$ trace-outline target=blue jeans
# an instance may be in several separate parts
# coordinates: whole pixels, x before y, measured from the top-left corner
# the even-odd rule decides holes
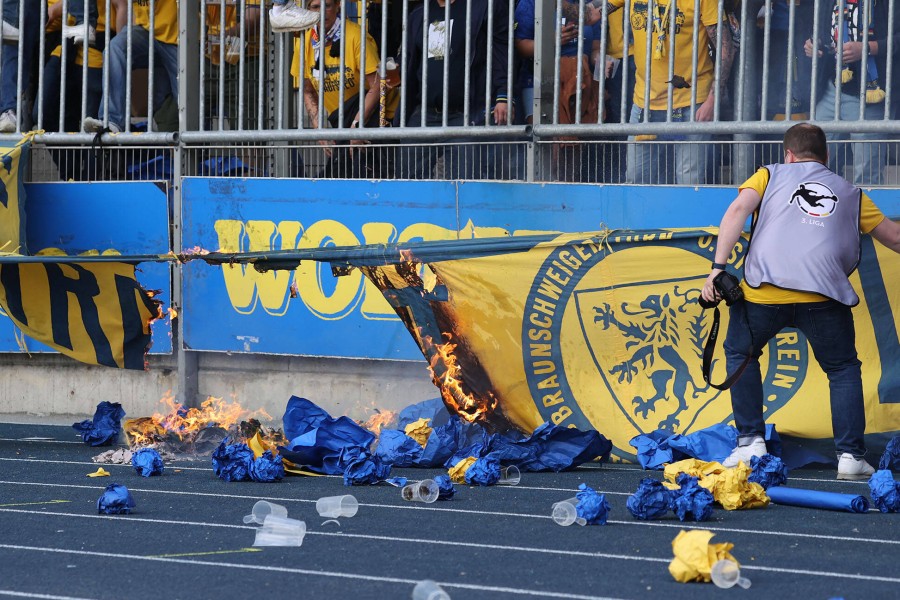
[[[2,75],[0,75],[0,113],[16,109],[19,96],[18,91],[18,70],[19,48],[18,43],[4,42],[0,46],[0,61],[2,61]],[[37,49],[39,39],[40,25],[39,21],[40,11],[40,0],[25,0],[24,5],[27,9],[24,13],[24,24],[19,36],[23,45],[22,68],[22,83],[23,89],[27,89],[30,85],[32,69],[31,64]],[[19,19],[18,0],[2,0],[3,8],[3,20],[11,24],[15,27],[19,27]]]
[[[852,139],[853,184],[858,185],[878,185],[882,183],[887,151],[885,143],[874,143],[868,140],[885,139],[885,134],[869,133],[837,134],[831,133],[826,136],[829,141]],[[816,106],[816,121],[830,121],[835,119],[835,89],[833,83],[826,86],[826,90]],[[858,121],[860,108],[859,95],[840,94],[840,115],[838,120],[849,121]],[[830,168],[841,175],[847,158],[846,152],[832,147],[830,151]],[[865,104],[864,120],[881,120],[884,116],[884,102],[873,104]]]
[[[865,416],[861,375],[861,363],[857,356],[853,318],[851,308],[830,299],[824,302],[771,305],[740,301],[730,307],[730,321],[724,346],[728,372],[733,373],[738,369],[752,348],[753,356],[742,375],[731,389],[732,406],[740,443],[745,444],[754,436],[763,436],[765,429],[763,410],[764,394],[759,359],[766,344],[784,327],[795,327],[805,335],[821,368],[828,375],[833,432],[838,453],[847,452],[860,459],[866,453],[864,440]]]
[[[467,180],[480,178],[481,171],[476,164],[477,146],[470,144],[450,144],[442,146],[431,144],[404,147],[400,149],[398,162],[395,166],[395,176],[400,179],[434,179],[433,171],[438,157],[442,155],[444,162],[444,178],[452,180]],[[426,115],[425,127],[440,127],[442,123],[442,115],[434,111],[428,111]],[[409,116],[407,126],[418,128],[421,124],[421,107],[417,107]],[[448,126],[463,126],[463,113],[448,113]],[[465,138],[446,140],[448,142],[465,142]],[[419,143],[416,139],[412,143]]]
[[[707,169],[709,145],[696,143],[662,144],[655,143],[629,143],[626,152],[626,183],[639,184],[675,183],[683,185],[705,184],[707,180]],[[690,106],[673,109],[672,122],[685,122],[690,120]],[[699,142],[708,141],[708,135],[686,135],[677,137],[666,137],[668,141],[681,140],[688,142]],[[635,104],[631,110],[629,123],[643,123],[643,109]],[[666,122],[666,110],[650,110],[649,115],[649,122]],[[629,142],[635,142],[635,136],[629,136]],[[656,139],[664,142],[664,137],[660,136]]]
[[[61,57],[51,55],[44,67],[43,92],[43,128],[49,132],[59,132],[61,79]],[[75,52],[68,52],[67,56],[66,83],[66,104],[64,120],[64,132],[78,132],[81,128],[82,66],[75,63]],[[102,95],[102,68],[88,68],[86,116],[97,114]],[[38,106],[36,101],[33,111],[34,122],[38,123]]]
[[[126,80],[128,67],[127,60],[127,33],[123,31],[112,39],[104,55],[109,65],[109,88],[105,94],[105,99],[108,103],[109,121],[124,130],[125,121]],[[170,92],[177,100],[178,82],[178,44],[168,44],[154,41],[155,58],[154,69],[154,106],[158,108]],[[132,33],[132,69],[148,68],[149,60],[149,46],[150,32],[142,27],[134,26]],[[102,119],[105,107],[101,105],[98,116]]]
[[[81,24],[85,23],[84,0],[69,0],[67,5],[69,14],[75,19],[75,24]],[[96,27],[98,17],[97,0],[88,0],[88,21],[90,25]]]

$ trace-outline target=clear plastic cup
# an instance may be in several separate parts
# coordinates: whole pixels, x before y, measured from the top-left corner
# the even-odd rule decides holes
[[[501,476],[496,485],[506,485],[513,486],[518,485],[521,479],[520,469],[513,465],[501,468]]]
[[[562,526],[568,526],[574,523],[582,526],[586,525],[586,519],[577,516],[577,508],[578,500],[576,496],[567,500],[552,504],[552,517],[555,523]]]
[[[323,497],[317,500],[316,505],[316,509],[319,515],[326,518],[335,519],[343,517],[352,517],[358,512],[358,501],[353,495],[343,495],[341,496]]]
[[[436,501],[440,491],[437,483],[430,479],[412,483],[407,485],[402,488],[401,493],[402,498],[407,501],[414,501],[428,503],[432,503]]]
[[[286,507],[266,501],[262,500],[255,503],[250,514],[243,517],[243,522],[246,524],[256,523],[261,525],[269,514],[281,517],[286,517],[288,512]]]
[[[713,582],[717,587],[726,589],[737,585],[744,589],[751,588],[751,583],[749,579],[740,576],[740,567],[736,562],[729,559],[721,559],[712,565],[711,570],[711,578]]]
[[[450,600],[450,596],[433,580],[424,580],[417,583],[413,590],[412,596],[413,600]]]
[[[257,530],[254,546],[301,546],[306,532],[306,527],[305,522],[294,519],[272,515],[266,516],[262,524],[262,527]]]

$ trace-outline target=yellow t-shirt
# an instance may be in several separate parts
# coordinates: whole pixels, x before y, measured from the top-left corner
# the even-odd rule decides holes
[[[348,100],[360,91],[359,77],[360,65],[361,30],[359,24],[347,22],[344,30],[345,40],[344,101]],[[324,49],[325,72],[323,101],[325,110],[332,113],[339,109],[340,57],[330,57],[330,43]],[[305,77],[317,92],[319,83],[319,65],[312,47],[311,35],[306,34],[305,61]],[[380,54],[373,38],[367,33],[366,38],[366,57],[365,74],[370,75],[378,70]],[[299,37],[295,41],[293,57],[290,71],[297,86],[299,73]],[[392,119],[400,97],[391,90],[387,99],[386,118]],[[335,43],[341,44],[340,40]]]
[[[649,109],[654,110],[667,110],[669,71],[669,28],[670,18],[674,17],[676,25],[674,75],[682,77],[688,82],[692,82],[692,49],[694,33],[693,28],[695,9],[695,2],[676,2],[676,15],[669,15],[669,0],[662,0],[658,3],[654,2],[655,15],[648,15],[646,0],[630,0],[633,53],[637,68],[634,91],[634,103],[641,108],[648,108],[644,98],[646,76],[645,69],[647,54],[647,37],[649,29],[651,38],[651,57],[659,41],[662,53],[660,57],[651,59]],[[714,65],[707,51],[707,39],[706,28],[718,22],[718,0],[699,0],[700,18],[696,41],[699,45],[696,93],[696,101],[701,104],[708,97],[714,74]],[[673,108],[688,107],[691,101],[691,88],[673,88]],[[611,6],[622,8],[626,0],[610,0]],[[662,29],[665,33],[664,37],[660,35]]]
[[[105,11],[106,5],[105,1],[101,0],[97,2],[98,15],[97,24],[95,31],[98,37],[105,35],[106,25],[106,18]],[[102,68],[103,60],[103,53],[97,49],[89,46],[89,53],[88,66],[91,68]],[[61,18],[48,23],[46,29],[47,33],[59,32],[61,29]],[[80,44],[76,46],[76,56],[75,63],[78,65],[83,65],[83,46]],[[111,17],[110,21],[115,22],[116,16],[116,6],[110,3]],[[57,46],[51,53],[52,56],[61,57],[61,46]],[[48,7],[60,3],[62,0],[48,0]],[[70,15],[68,19],[68,24],[72,25],[76,24],[74,18]]]
[[[156,0],[155,5],[154,38],[161,43],[178,44],[178,0]],[[150,0],[133,0],[133,16],[135,24],[149,30],[150,26],[150,17],[149,12]]]
[[[207,28],[208,49],[207,56],[213,65],[219,65],[219,46],[212,38],[218,38],[221,23],[220,4],[207,4],[206,24]],[[244,31],[246,45],[245,56],[259,56],[259,46],[258,41],[259,33],[258,26],[252,31]],[[240,5],[226,4],[225,11],[225,29],[229,30],[237,26],[240,13]],[[252,9],[259,13],[260,0],[246,0],[245,9],[245,15]],[[239,39],[239,34],[234,34],[234,37]]]
[[[820,294],[783,289],[766,283],[761,284],[759,288],[752,288],[743,281],[741,285],[745,298],[749,301],[760,304],[785,304],[809,302],[821,302],[828,299]],[[860,218],[860,230],[861,234],[867,234],[880,224],[885,217],[869,197],[863,191],[861,195]],[[756,190],[762,199],[768,184],[770,175],[768,169],[760,168],[756,173],[740,186],[741,190],[748,188]]]
[[[607,53],[611,58],[623,59],[624,43],[624,21],[625,11],[618,11],[608,15]],[[633,40],[629,40],[629,52],[633,55]]]

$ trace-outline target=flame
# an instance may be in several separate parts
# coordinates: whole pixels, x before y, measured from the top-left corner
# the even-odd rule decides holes
[[[178,316],[178,311],[174,308],[170,306],[167,309],[170,321],[175,320]]]
[[[396,422],[397,413],[386,410],[382,410],[375,408],[374,413],[361,425],[372,432],[378,437],[383,429]]]
[[[146,445],[154,443],[171,434],[182,440],[195,435],[200,431],[208,427],[217,427],[228,430],[234,429],[241,421],[259,418],[271,421],[272,417],[262,409],[252,412],[245,409],[235,401],[227,402],[222,399],[210,396],[202,403],[200,408],[187,408],[175,401],[173,394],[169,391],[159,401],[170,409],[166,414],[156,413],[152,416],[126,421],[125,430],[132,445]]]
[[[469,422],[474,422],[494,411],[497,405],[497,399],[489,390],[486,398],[479,398],[463,390],[462,370],[458,363],[455,351],[458,345],[452,342],[452,336],[449,332],[444,334],[448,341],[443,344],[435,344],[430,336],[424,336],[424,343],[425,349],[434,351],[430,359],[429,370],[435,383],[440,389],[444,403]]]

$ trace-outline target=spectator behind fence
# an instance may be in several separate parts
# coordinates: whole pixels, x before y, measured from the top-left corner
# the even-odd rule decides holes
[[[760,76],[765,76],[767,85],[766,106],[760,106],[760,113],[765,120],[783,120],[787,118],[788,107],[786,103],[787,82],[791,80],[790,119],[800,121],[809,119],[811,91],[811,62],[804,57],[804,46],[807,32],[813,22],[814,4],[812,0],[798,0],[794,1],[793,47],[787,46],[791,36],[790,19],[790,8],[787,0],[774,0],[768,18],[770,33],[768,63],[764,62],[764,44],[757,44],[756,65],[766,64],[766,69],[759,69]],[[757,144],[755,165],[779,162],[782,156],[781,134],[757,136],[761,140],[770,140],[773,142]],[[766,7],[761,7],[756,19],[757,39],[762,40],[766,23]]]
[[[842,23],[838,17],[842,0],[821,3],[820,30],[814,38],[823,64],[824,91],[816,105],[815,120],[822,122],[837,120],[854,121],[860,119],[860,92],[864,88],[864,120],[879,120],[884,118],[884,103],[888,28],[893,25],[894,47],[894,65],[899,55],[900,26],[896,6],[892,15],[888,0],[874,0],[869,4],[862,5],[856,2],[845,1]],[[886,144],[874,143],[870,140],[884,139],[884,133],[853,133],[849,134],[828,134],[829,141],[852,139],[853,181],[856,185],[878,185],[882,184],[886,155]],[[841,174],[847,158],[846,152],[832,148],[830,155],[830,167]],[[866,72],[863,76],[863,26],[865,20],[862,14],[864,6],[870,6],[868,25],[868,53],[866,57]],[[840,113],[835,112],[836,88],[836,61],[838,48],[844,65],[840,74]],[[811,58],[814,44],[809,38],[805,44],[805,54]]]
[[[556,31],[559,38],[561,59],[558,68],[560,89],[558,101],[559,124],[572,124],[576,122],[576,111],[579,69],[581,73],[581,86],[580,123],[593,124],[598,122],[598,86],[594,84],[592,76],[591,57],[600,54],[600,24],[583,26],[582,55],[578,55],[578,20],[563,17]],[[519,0],[515,10],[515,48],[523,60],[522,76],[532,84],[522,88],[528,122],[533,122],[533,78],[535,23],[535,0]],[[586,181],[590,170],[586,158],[588,148],[584,144],[554,144],[551,163],[553,180],[576,181]],[[565,0],[576,6],[580,0]]]
[[[20,97],[18,82],[19,41],[21,36],[23,46],[22,67],[22,92],[30,88],[32,77],[32,62],[37,50],[40,31],[40,0],[22,0],[24,11],[24,31],[19,31],[19,0],[2,0],[3,6],[2,39],[0,46],[0,71],[0,123],[0,133],[11,133],[28,128],[25,123],[18,124],[18,116],[29,114],[23,100],[23,115],[17,114],[17,103]]]
[[[312,10],[307,10],[296,5],[294,0],[273,0],[273,6],[270,10],[269,17],[270,26],[274,32],[282,32],[301,31],[312,27],[319,22],[319,13]]]
[[[63,132],[79,132],[82,117],[83,49],[83,43],[71,43],[65,37],[66,26],[62,24],[62,0],[47,0],[47,40],[58,38],[61,31],[63,43],[69,44],[66,50],[66,80],[62,83],[62,44],[52,49],[44,67],[42,101],[42,128],[49,132],[59,131],[61,92],[65,89],[65,111]],[[88,48],[87,88],[85,114],[90,115],[97,114],[102,96],[102,72],[104,35],[107,22],[116,23],[117,10],[128,9],[125,0],[114,0],[110,3],[111,19],[106,19],[105,2],[101,3],[94,25],[95,45]],[[33,121],[39,124],[38,105],[36,102],[33,109]],[[70,16],[67,20],[72,24],[74,17]]]
[[[90,45],[95,44],[99,17],[98,0],[68,0],[67,4],[69,17],[63,25],[62,30],[62,38],[67,39],[72,39],[75,44],[81,44],[86,36]],[[103,8],[105,12],[105,0],[100,0],[103,4]]]
[[[648,14],[648,4],[638,0],[609,0],[608,13],[620,8],[630,1],[631,26],[636,71],[632,111],[629,119],[630,123],[667,121],[668,90],[672,87],[672,122],[689,122],[694,109],[696,121],[711,121],[714,116],[715,97],[725,100],[725,91],[735,53],[735,44],[724,14],[720,25],[717,0],[699,0],[695,3],[675,4],[675,15],[670,2],[654,3],[655,15]],[[630,143],[627,152],[626,181],[630,183],[659,183],[702,184],[707,181],[708,144],[677,144],[674,151],[675,159],[674,166],[667,160],[660,160],[661,154],[667,150],[666,145]],[[714,60],[711,55],[721,28],[722,42],[721,69],[718,89],[714,89]],[[676,136],[654,136],[657,141],[683,141],[700,142],[710,139],[706,134],[691,134]],[[693,43],[696,34],[697,45],[696,104],[692,106],[691,99],[694,74],[692,67]],[[669,36],[673,18],[675,24],[674,67],[671,79],[669,74],[670,46]],[[592,23],[600,20],[599,0],[595,0],[587,9],[587,21]],[[646,73],[647,37],[650,30],[654,31],[650,40],[651,63],[650,74]],[[577,7],[574,11],[565,3],[564,14],[577,17]],[[700,29],[694,32],[694,15],[698,9]],[[638,142],[651,136],[630,136],[629,141]],[[649,96],[645,96],[645,84],[649,80]]]
[[[457,57],[448,62],[448,85],[447,126],[482,125],[489,119],[492,124],[507,124],[507,117],[513,117],[507,96],[507,61],[509,49],[508,28],[509,2],[493,1],[491,53],[488,57],[488,0],[450,0],[449,48],[445,46],[445,0],[428,0],[429,20],[427,34],[427,47],[423,49],[424,6],[416,9],[409,15],[406,70],[401,79],[410,112],[405,124],[410,127],[422,126],[422,104],[424,99],[424,127],[442,127],[445,56]],[[456,138],[445,141],[458,143],[437,149],[433,144],[402,148],[397,173],[398,177],[408,179],[426,179],[432,177],[439,153],[443,152],[444,176],[449,179],[478,179],[494,172],[494,155],[492,151],[479,152],[471,145],[460,144],[469,138]],[[465,58],[466,36],[470,42],[469,79],[467,83]],[[466,32],[467,4],[471,5],[471,28]],[[487,81],[487,61],[491,60],[491,82]],[[466,102],[469,106],[469,123],[464,122]],[[427,63],[427,82],[423,80],[423,67]],[[485,97],[488,84],[490,99]],[[476,165],[476,155],[483,160]],[[428,89],[423,99],[423,87]],[[468,84],[469,96],[464,94]]]
[[[153,49],[154,53],[154,106],[160,107],[169,93],[177,102],[178,84],[178,0],[155,0],[155,25]],[[122,30],[112,39],[104,57],[108,62],[109,82],[103,93],[104,100],[98,113],[98,118],[86,117],[82,125],[85,132],[101,132],[104,127],[104,113],[108,110],[109,121],[108,126],[110,132],[117,133],[125,130],[126,111],[127,53],[129,37],[126,30]],[[133,16],[135,21],[131,31],[132,52],[132,69],[140,69],[149,67],[150,37],[150,25],[149,0],[134,0]],[[152,119],[152,115],[148,115],[148,122]]]
[[[225,5],[225,33],[221,35],[220,30],[222,22],[221,5],[212,3],[206,5],[207,42],[204,89],[205,103],[209,129],[219,129],[217,117],[222,116],[226,127],[232,129],[256,129],[258,121],[259,81],[259,32],[260,8],[259,0],[246,0],[244,12],[244,50],[243,81],[241,81],[241,24],[240,5],[230,4]],[[224,106],[220,108],[220,80],[224,80]],[[243,83],[243,114],[240,118],[240,91]],[[220,62],[224,45],[224,64]]]
[[[326,128],[359,128],[362,122],[366,128],[378,128],[392,119],[397,102],[395,94],[385,95],[384,122],[381,111],[379,61],[378,49],[373,38],[366,33],[366,52],[364,69],[360,64],[362,41],[362,32],[359,25],[349,20],[342,26],[340,16],[340,0],[325,0],[324,40],[320,40],[318,27],[311,30],[306,35],[304,50],[303,99],[311,126],[316,129],[319,125],[319,96],[320,58],[324,60],[323,91],[324,124]],[[327,158],[321,177],[383,178],[388,176],[387,167],[382,163],[387,154],[379,149],[365,148],[364,140],[352,140],[350,149],[345,146],[333,148],[334,142],[330,140],[320,140]],[[340,51],[342,44],[345,50],[343,80],[344,87],[343,122],[339,121],[341,110],[340,87],[341,83],[340,62]],[[290,70],[296,81],[299,75],[300,39],[295,42],[294,59]],[[321,0],[311,0],[308,7],[318,15]],[[359,94],[364,89],[364,107],[362,115],[359,110]]]

